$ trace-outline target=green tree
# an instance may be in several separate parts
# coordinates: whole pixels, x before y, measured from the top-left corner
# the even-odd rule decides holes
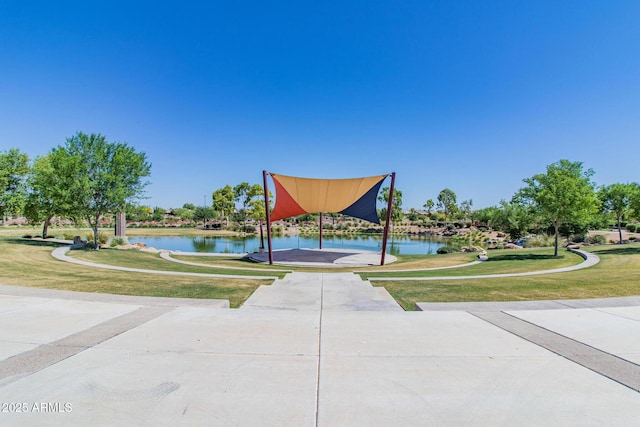
[[[29,174],[28,183],[29,190],[25,207],[25,215],[31,222],[43,222],[42,238],[46,238],[52,218],[57,215],[61,215],[65,211],[61,198],[61,180],[52,167],[49,156],[39,156],[35,160]]]
[[[252,187],[254,191],[253,193],[253,197],[250,201],[248,213],[255,221],[259,222],[260,232],[260,249],[265,249],[264,242],[263,222],[266,221],[266,216],[264,196],[264,190],[262,186],[256,184]],[[273,206],[273,194],[269,191],[269,200],[270,210]]]
[[[517,200],[531,206],[541,219],[552,225],[554,230],[555,242],[554,256],[558,256],[559,229],[562,224],[571,222],[578,224],[590,222],[598,210],[599,204],[591,177],[595,174],[592,169],[584,170],[582,162],[573,162],[564,159],[547,166],[546,174],[537,174],[532,177],[522,180],[528,185],[520,189],[516,195]]]
[[[142,206],[135,203],[127,203],[125,206],[125,210],[126,218],[135,221],[145,221],[150,219],[152,212],[153,214],[153,209],[147,206]]]
[[[502,200],[500,203],[500,207],[497,211],[493,211],[493,216],[490,223],[492,227],[508,233],[512,239],[518,239],[524,236],[533,223],[533,216],[530,208],[516,201],[508,202]]]
[[[229,184],[224,187],[216,190],[212,194],[212,203],[214,210],[218,213],[220,218],[225,218],[228,226],[228,221],[229,216],[233,211],[235,207],[234,204],[234,194],[233,189]]]
[[[187,220],[188,221],[193,219],[194,217],[194,213],[195,207],[194,205],[194,209],[185,208],[185,207],[174,209],[174,214],[178,217],[183,220]]]
[[[635,193],[638,191],[638,184],[628,184],[617,183],[601,187],[598,193],[603,211],[611,213],[615,216],[619,233],[619,243],[623,242],[621,221],[631,212]]]
[[[630,203],[630,207],[636,219],[640,219],[640,184],[636,183],[633,184],[633,185],[635,189],[631,197]]]
[[[420,217],[420,216],[416,210],[417,209],[411,208],[409,211],[408,215],[407,213],[407,219],[408,217],[409,221],[413,222],[417,221]]]
[[[3,221],[6,221],[6,216],[15,214],[20,212],[24,206],[26,195],[26,187],[27,175],[29,171],[29,159],[27,155],[16,148],[11,148],[5,152],[0,152],[0,213],[3,217]]]
[[[150,166],[144,153],[136,151],[124,142],[109,143],[104,136],[99,134],[86,134],[79,132],[67,139],[65,145],[54,148],[49,156],[53,170],[60,177],[61,191],[58,195],[68,217],[76,219],[82,218],[88,222],[94,233],[94,246],[98,249],[98,229],[99,221],[106,213],[115,213],[123,210],[128,202],[140,197],[147,183],[144,178],[150,175]]]
[[[235,202],[240,204],[240,208],[237,210],[244,223],[246,219],[246,210],[251,199],[249,193],[251,186],[248,182],[241,182],[241,183],[233,187],[234,201]]]
[[[427,211],[427,215],[430,216],[431,214],[431,210],[434,208],[435,204],[433,200],[432,199],[428,199],[423,206]]]
[[[247,182],[243,182],[233,187],[234,201],[240,204],[240,209],[238,209],[239,214],[244,226],[246,226],[246,221],[248,214],[248,210],[250,206],[252,200],[256,197],[264,194],[262,186],[257,184],[251,185]]]
[[[193,219],[197,221],[203,221],[203,224],[208,218],[210,219],[214,217],[215,213],[214,209],[211,207],[206,207],[198,206],[193,212]]]
[[[184,209],[195,210],[196,206],[192,203],[186,203],[182,205]]]
[[[462,201],[460,205],[460,210],[463,215],[463,219],[466,221],[468,219],[472,219],[472,209],[473,203],[472,198],[468,200]]]
[[[453,191],[448,188],[444,188],[439,194],[437,198],[438,202],[438,208],[444,212],[445,218],[445,222],[453,215],[458,211],[457,203],[457,199],[456,195]]]
[[[485,224],[489,227],[496,229],[500,229],[498,228],[496,219],[500,216],[501,209],[496,206],[492,206],[477,210],[474,214],[475,219],[479,222]]]
[[[391,218],[392,226],[402,221],[403,217],[402,206],[402,192],[396,188],[394,190],[391,213]],[[389,199],[390,187],[383,187],[380,192],[378,197],[378,201],[383,202],[384,206],[380,211],[380,218],[386,218],[387,214],[387,210]]]
[[[152,218],[153,221],[162,221],[164,218],[165,213],[166,215],[166,209],[159,207],[155,207],[153,211]]]

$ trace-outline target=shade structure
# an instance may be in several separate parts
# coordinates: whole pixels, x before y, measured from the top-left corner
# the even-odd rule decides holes
[[[377,213],[376,206],[377,195],[381,185],[388,174],[359,178],[337,179],[321,179],[296,177],[271,173],[276,191],[276,200],[274,208],[270,215],[270,220],[274,221],[308,213],[334,212],[365,220],[376,224],[380,223]]]
[[[320,213],[320,249],[322,249],[322,212],[335,212],[366,220],[375,223],[380,223],[377,213],[376,204],[377,194],[382,183],[389,174],[359,178],[337,179],[320,179],[295,177],[270,173],[276,188],[276,204],[272,213],[270,209],[269,196],[267,181],[268,172],[264,170],[263,175],[268,244],[269,250],[269,263],[273,265],[273,253],[271,241],[271,221],[282,219],[307,213]],[[395,172],[392,172],[387,208],[387,214],[383,234],[381,261],[380,266],[384,264],[394,191]]]

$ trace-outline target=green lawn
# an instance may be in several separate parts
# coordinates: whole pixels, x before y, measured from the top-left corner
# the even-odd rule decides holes
[[[391,272],[370,272],[361,274],[362,278],[375,277],[429,277],[452,276],[487,275],[492,274],[515,273],[553,269],[571,266],[581,263],[585,260],[578,255],[570,252],[561,252],[558,257],[553,257],[553,249],[542,248],[540,249],[502,250],[489,252],[489,260],[478,264],[461,268],[456,268],[437,270],[419,270]]]
[[[578,256],[565,252],[555,259],[550,248],[512,251],[489,251],[489,261],[476,266],[454,269],[423,271],[428,268],[465,264],[475,259],[475,254],[457,254],[417,256],[400,256],[397,262],[383,266],[374,266],[359,268],[309,268],[270,266],[229,258],[187,256],[175,258],[211,265],[211,267],[182,265],[161,259],[158,254],[110,249],[98,251],[72,251],[69,256],[93,262],[146,269],[247,275],[246,279],[220,279],[135,273],[93,268],[59,261],[51,257],[51,252],[57,245],[51,242],[40,242],[19,238],[30,231],[28,229],[0,229],[0,284],[15,285],[128,295],[228,299],[233,307],[239,307],[258,286],[273,281],[251,279],[251,275],[272,275],[281,277],[282,273],[273,271],[231,270],[223,267],[238,267],[330,272],[347,271],[374,271],[370,273],[361,273],[367,277],[378,277],[386,274],[396,276],[440,276],[473,275],[544,270],[577,264],[583,260]],[[478,278],[465,280],[419,281],[375,281],[373,286],[384,286],[405,309],[412,310],[417,302],[505,301],[520,300],[588,298],[640,295],[640,244],[592,246],[585,249],[600,256],[601,263],[591,268],[571,272],[546,275],[502,278]],[[399,273],[385,272],[385,270],[415,270]]]
[[[57,260],[51,256],[51,251],[59,245],[48,242],[38,242],[10,236],[6,233],[0,233],[0,284],[26,286],[90,292],[130,295],[216,299],[229,299],[231,307],[239,307],[261,284],[270,284],[272,280],[240,279],[205,278],[182,276],[171,276],[126,272],[88,267]],[[179,265],[168,261],[158,260],[165,263]]]
[[[188,265],[169,261],[162,259],[158,253],[140,251],[133,249],[129,250],[111,249],[102,249],[98,251],[90,250],[79,250],[69,251],[67,255],[76,259],[96,263],[126,267],[152,270],[218,274],[253,276],[263,276],[284,277],[285,272],[271,272],[267,270],[262,271],[229,269],[217,266],[213,264],[209,267]],[[193,260],[188,260],[192,262],[201,262]],[[249,267],[246,263],[244,267]]]
[[[374,286],[384,286],[398,302],[407,310],[413,310],[417,302],[505,301],[563,299],[597,298],[640,295],[640,244],[630,244],[622,246],[613,245],[589,247],[585,249],[601,257],[601,262],[594,267],[563,273],[545,275],[501,278],[482,278],[461,280],[423,281],[386,281],[382,280],[373,282]],[[547,269],[548,264],[543,260],[537,269]],[[460,269],[467,276],[473,267]]]

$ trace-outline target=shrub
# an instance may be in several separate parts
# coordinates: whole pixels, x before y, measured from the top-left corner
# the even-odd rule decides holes
[[[576,243],[582,243],[586,241],[586,234],[578,233],[580,234],[574,234],[570,235],[568,240],[571,242]]]
[[[605,236],[601,235],[592,235],[587,238],[587,243],[590,244],[597,245],[602,244],[606,244],[607,241]]]
[[[98,236],[98,244],[106,244],[109,238],[107,234],[101,231],[99,231]],[[93,232],[89,232],[85,237],[86,239],[89,243],[93,243],[94,237],[94,236]],[[69,240],[73,240],[73,236],[69,239]]]
[[[528,248],[537,247],[545,247],[554,246],[555,242],[554,241],[554,236],[544,234],[540,234],[532,237],[526,240],[524,247]]]
[[[640,224],[638,223],[630,223],[626,225],[626,230],[629,232],[636,232],[640,231]]]
[[[116,236],[111,239],[109,244],[110,244],[111,247],[126,245],[128,242],[127,238],[126,237],[122,237]]]
[[[437,254],[444,254],[453,253],[458,251],[456,247],[447,245],[449,246],[443,246],[437,249]]]

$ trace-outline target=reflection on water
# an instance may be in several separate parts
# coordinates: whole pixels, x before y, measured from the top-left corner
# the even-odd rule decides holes
[[[197,236],[193,238],[192,243],[194,248],[196,252],[216,252],[216,239],[208,238],[204,236]]]
[[[130,243],[144,242],[147,246],[162,249],[190,252],[247,253],[259,251],[260,241],[259,236],[242,237],[238,236],[198,236],[192,237],[168,236],[166,237],[133,237],[128,239]],[[436,253],[437,249],[445,244],[443,240],[421,236],[423,237],[388,237],[387,252],[393,255],[426,254]],[[323,249],[329,249],[333,248],[381,251],[382,243],[382,236],[358,235],[342,235],[340,236],[323,236]],[[273,249],[308,248],[318,248],[319,241],[317,236],[297,236],[280,236],[272,238]]]

